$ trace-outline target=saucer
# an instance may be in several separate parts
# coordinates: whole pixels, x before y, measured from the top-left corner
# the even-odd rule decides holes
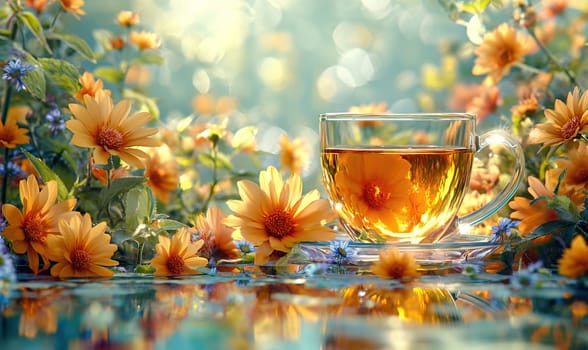
[[[458,264],[479,263],[501,246],[501,242],[488,242],[486,237],[471,235],[456,235],[452,240],[436,243],[405,244],[401,243],[367,243],[350,241],[346,249],[353,253],[351,257],[345,264],[352,265],[368,265],[379,259],[379,254],[386,249],[396,249],[401,253],[410,253],[421,266],[426,267],[452,266]],[[298,245],[297,254],[293,254],[288,262],[295,263],[333,263],[333,242],[303,242]]]

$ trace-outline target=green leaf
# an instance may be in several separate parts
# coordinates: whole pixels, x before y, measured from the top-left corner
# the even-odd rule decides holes
[[[35,97],[45,102],[46,94],[46,81],[43,68],[38,64],[37,64],[34,69],[28,72],[21,78],[24,83],[27,91],[31,93]]]
[[[95,55],[93,51],[87,43],[82,38],[75,35],[64,33],[48,33],[46,38],[56,39],[61,41],[71,48],[83,57],[94,63],[96,62]]]
[[[137,57],[133,60],[133,63],[142,64],[154,64],[159,65],[164,64],[165,60],[162,56],[152,52],[143,52]]]
[[[52,180],[56,181],[57,185],[58,192],[57,199],[62,200],[69,198],[69,192],[67,188],[59,176],[48,167],[41,159],[36,157],[30,153],[23,149],[23,152],[35,168],[40,175],[44,182],[52,181]]]
[[[27,27],[42,45],[50,54],[52,52],[47,42],[41,25],[37,18],[33,13],[27,11],[23,11],[17,13],[17,18],[21,25]]]
[[[147,185],[140,185],[132,188],[128,190],[124,198],[125,208],[125,221],[127,228],[134,228],[151,217],[154,207],[152,194]]]
[[[101,208],[109,204],[110,201],[116,196],[120,194],[128,191],[132,188],[140,185],[146,181],[146,178],[142,176],[131,176],[117,179],[112,182],[109,187],[105,188],[102,190],[98,200]]]
[[[462,8],[464,11],[476,14],[482,13],[490,3],[490,0],[474,0],[470,2],[462,5]]]
[[[46,75],[49,80],[66,90],[68,93],[72,94],[79,90],[80,88],[79,80],[80,72],[75,66],[68,62],[63,60],[51,58],[40,58],[39,62],[43,68]]]
[[[211,156],[211,155],[206,153],[202,153],[198,154],[198,160],[205,166],[209,168],[213,168],[216,162],[217,169],[218,168],[231,169],[232,167],[230,160],[227,156],[219,152],[216,157],[216,159]]]
[[[160,229],[168,231],[174,231],[180,228],[184,227],[188,227],[188,225],[178,221],[170,219],[161,219],[157,221],[157,225]]]
[[[98,67],[94,72],[95,76],[111,83],[117,84],[123,81],[124,79],[124,72],[120,69],[116,67]]]

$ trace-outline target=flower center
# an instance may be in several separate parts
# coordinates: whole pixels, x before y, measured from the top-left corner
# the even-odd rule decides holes
[[[177,255],[173,255],[169,256],[166,265],[167,268],[170,273],[176,275],[182,274],[184,270],[184,266],[185,266],[183,258],[176,254]]]
[[[379,209],[383,207],[385,203],[388,198],[388,196],[380,187],[377,183],[369,183],[364,186],[362,194],[363,199],[368,206],[374,209]]]
[[[46,238],[46,233],[44,230],[44,225],[42,221],[38,215],[33,214],[25,215],[22,225],[22,229],[24,233],[26,241],[33,242],[44,242]]]
[[[293,231],[294,227],[294,222],[291,215],[287,212],[282,209],[275,209],[273,212],[266,216],[263,224],[266,232],[269,235],[276,238],[281,238],[288,235]]]
[[[123,135],[119,131],[109,127],[104,127],[99,130],[97,137],[97,144],[107,149],[111,149],[116,150],[120,149],[123,145]]]
[[[75,249],[71,252],[70,256],[72,268],[76,271],[87,271],[90,266],[91,262],[91,257],[89,253],[84,249]]]
[[[562,126],[560,132],[562,138],[566,139],[570,139],[576,135],[578,131],[579,127],[579,123],[580,119],[576,117],[573,117]]]
[[[503,67],[509,64],[513,61],[513,53],[511,49],[509,48],[503,48],[505,49],[501,50],[498,56],[498,61],[501,67]]]
[[[404,277],[405,269],[404,265],[400,263],[398,263],[388,267],[387,271],[388,275],[394,279],[400,279]]]

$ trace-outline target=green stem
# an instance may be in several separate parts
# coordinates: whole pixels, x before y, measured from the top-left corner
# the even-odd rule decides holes
[[[204,213],[206,212],[211,201],[214,195],[214,192],[218,183],[218,172],[217,159],[218,153],[216,145],[214,143],[211,152],[211,157],[213,161],[213,170],[212,168],[213,173],[213,177],[209,191],[207,199],[206,199],[202,208],[202,212]]]
[[[4,152],[4,173],[2,181],[2,192],[0,201],[0,205],[6,203],[8,184],[8,171],[9,153],[9,149],[5,147]]]
[[[569,69],[563,66],[551,52],[551,51],[546,48],[540,41],[532,29],[528,28],[527,27],[527,31],[541,50],[551,62],[564,72],[569,79],[572,84],[578,86],[581,90],[585,90],[580,83],[576,79],[573,74],[569,70]]]
[[[62,7],[60,7],[53,19],[50,25],[50,26],[49,30],[53,31],[55,25],[58,19],[62,13],[64,11]]]

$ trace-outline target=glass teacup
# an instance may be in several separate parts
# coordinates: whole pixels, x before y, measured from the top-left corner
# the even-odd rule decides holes
[[[345,229],[353,240],[386,243],[436,243],[458,232],[461,227],[478,224],[497,212],[514,196],[522,179],[524,167],[524,156],[522,148],[516,139],[503,130],[493,130],[478,136],[476,132],[476,120],[474,115],[465,113],[411,114],[374,114],[328,113],[320,115],[321,161],[323,180],[327,194]],[[512,154],[514,165],[509,183],[485,206],[463,217],[456,216],[468,188],[475,154],[484,148],[501,145]]]

